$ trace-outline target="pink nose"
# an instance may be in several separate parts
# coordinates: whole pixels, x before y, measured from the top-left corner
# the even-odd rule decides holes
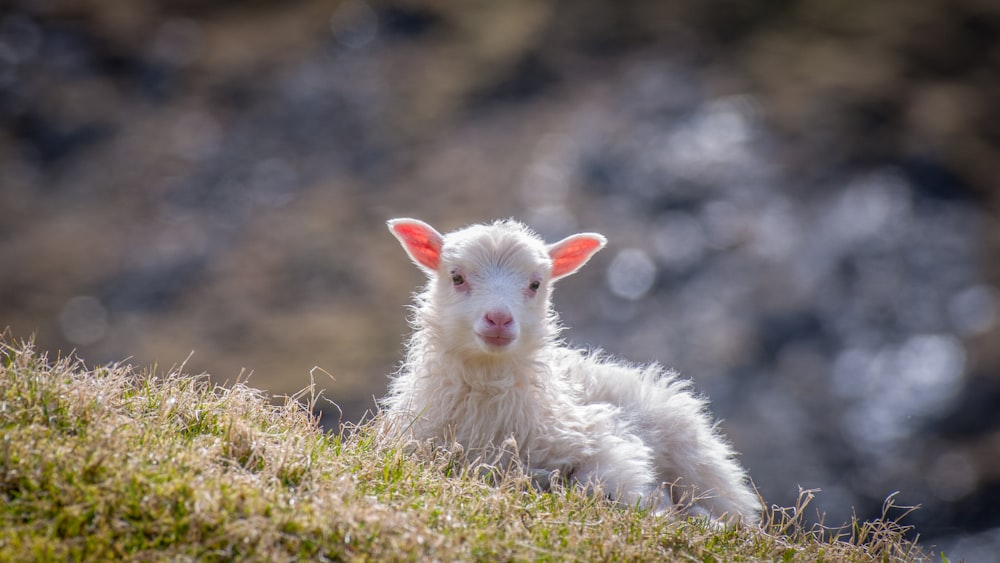
[[[513,317],[510,311],[505,309],[487,311],[484,317],[487,325],[490,326],[496,326],[502,328],[507,327],[513,323]]]

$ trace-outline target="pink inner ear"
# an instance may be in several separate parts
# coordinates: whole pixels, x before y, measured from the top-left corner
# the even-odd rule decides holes
[[[556,279],[573,273],[589,260],[592,255],[602,248],[606,241],[601,237],[590,235],[574,235],[550,247],[549,254],[553,262],[552,278]]]
[[[440,254],[443,241],[437,232],[425,225],[410,223],[399,223],[392,226],[393,231],[402,243],[410,256],[419,264],[432,270],[436,270],[440,262]]]

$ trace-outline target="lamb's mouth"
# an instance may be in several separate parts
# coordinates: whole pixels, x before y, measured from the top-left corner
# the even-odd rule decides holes
[[[502,348],[511,344],[515,339],[514,337],[501,335],[485,335],[477,333],[477,336],[488,345],[492,347]]]

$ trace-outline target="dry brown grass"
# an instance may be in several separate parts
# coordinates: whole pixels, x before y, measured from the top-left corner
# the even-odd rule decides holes
[[[512,474],[492,484],[466,469],[448,451],[422,457],[405,455],[401,448],[378,446],[370,424],[337,433],[323,433],[309,407],[320,399],[308,390],[276,407],[260,392],[240,383],[224,388],[211,385],[205,376],[187,376],[177,368],[162,376],[121,364],[90,369],[73,359],[49,360],[26,343],[15,343],[0,339],[0,560],[208,559],[310,560],[476,560],[915,561],[927,558],[916,545],[903,539],[906,528],[889,517],[836,530],[804,525],[803,516],[813,493],[805,490],[797,507],[767,509],[762,527],[721,529],[701,521],[651,516],[642,510],[622,508],[570,488],[544,492],[531,488],[528,477]]]

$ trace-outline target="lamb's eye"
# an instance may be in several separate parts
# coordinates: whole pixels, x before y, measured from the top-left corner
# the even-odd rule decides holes
[[[529,284],[529,288],[532,292],[536,292],[540,287],[540,281],[535,280],[537,281],[533,281]]]
[[[453,274],[451,278],[454,286],[459,286],[463,284],[465,280],[464,279],[461,275],[457,274]]]

